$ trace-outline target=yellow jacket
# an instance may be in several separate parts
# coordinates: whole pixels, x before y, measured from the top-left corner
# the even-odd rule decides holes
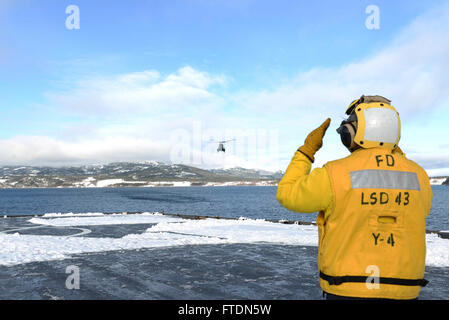
[[[406,299],[417,298],[423,282],[425,259],[425,219],[430,209],[432,194],[428,177],[423,169],[400,153],[393,154],[384,148],[358,149],[346,158],[327,163],[323,168],[316,168],[311,173],[311,161],[300,152],[296,152],[278,187],[277,199],[284,207],[292,211],[307,213],[320,212],[317,218],[317,223],[319,230],[319,246],[318,265],[320,273],[320,285],[324,291],[342,296]],[[394,185],[376,187],[363,185],[363,179],[373,182],[372,175],[390,174],[387,182]],[[379,277],[380,286],[367,285],[366,278],[371,275]],[[412,182],[417,185],[409,190],[403,177],[412,178]],[[372,270],[377,270],[378,274],[371,274]],[[357,185],[362,180],[362,185]]]
[[[277,188],[277,199],[283,207],[291,211],[305,213],[313,213],[323,211],[326,217],[329,213],[332,206],[333,196],[331,188],[329,176],[325,168],[315,168],[311,173],[311,161],[298,150],[295,154]]]

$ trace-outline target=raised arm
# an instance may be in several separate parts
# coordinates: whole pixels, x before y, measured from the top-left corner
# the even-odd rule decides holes
[[[332,204],[332,194],[330,182],[326,168],[316,168],[310,174],[311,165],[311,161],[303,154],[298,151],[294,156],[278,186],[276,197],[280,204],[287,209],[295,212],[312,213],[319,211],[324,211]]]
[[[326,210],[332,204],[332,193],[328,174],[326,168],[316,168],[310,174],[311,164],[314,160],[315,153],[321,148],[323,137],[330,123],[330,119],[327,119],[323,124],[308,135],[303,146],[298,149],[288,167],[284,176],[279,183],[276,197],[280,204],[289,210],[297,212],[310,213]]]

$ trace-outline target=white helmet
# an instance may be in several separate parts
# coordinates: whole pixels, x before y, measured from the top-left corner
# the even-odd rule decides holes
[[[396,148],[400,139],[400,129],[401,127],[399,114],[394,107],[390,105],[390,100],[380,96],[362,96],[360,99],[353,101],[349,106],[346,113],[350,117],[343,121],[337,131],[340,135],[343,143],[351,152],[359,148],[365,148],[382,147],[390,149]]]

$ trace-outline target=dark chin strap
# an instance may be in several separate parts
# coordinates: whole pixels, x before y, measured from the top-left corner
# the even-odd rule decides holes
[[[348,148],[351,153],[360,148],[360,146],[358,146],[358,145],[354,143],[354,139],[357,131],[357,129],[354,124],[353,122],[349,122],[348,124],[353,128],[354,132],[354,137],[351,136],[351,139],[350,146],[353,145],[355,146],[351,148],[350,147]]]
[[[348,124],[353,128],[355,134],[357,132],[357,128],[355,127],[353,122],[349,122]]]
[[[348,148],[348,150],[352,153],[357,150],[361,148],[359,145],[355,144],[356,145],[352,148]]]

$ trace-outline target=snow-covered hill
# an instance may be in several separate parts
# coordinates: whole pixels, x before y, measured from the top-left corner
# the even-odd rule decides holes
[[[259,170],[240,168],[207,170],[185,165],[175,165],[154,161],[146,161],[142,162],[120,162],[101,165],[76,166],[66,167],[7,166],[0,167],[0,188],[58,187],[114,187],[137,186],[188,186],[211,185],[250,185],[255,184],[259,185],[276,184],[282,176],[281,172],[275,173]]]

